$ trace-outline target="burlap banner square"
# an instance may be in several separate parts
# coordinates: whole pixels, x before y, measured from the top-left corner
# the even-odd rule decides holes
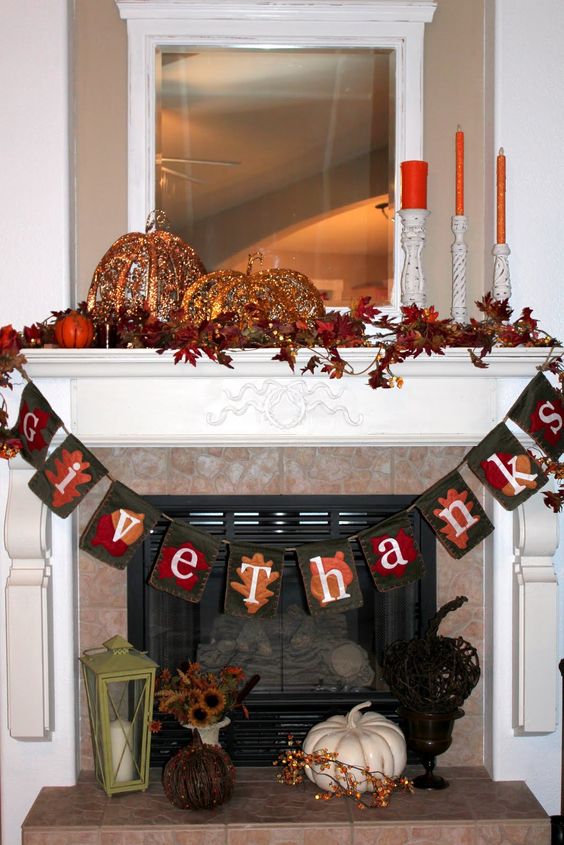
[[[533,438],[540,447],[550,458],[557,460],[564,451],[564,403],[562,395],[559,391],[555,390],[549,381],[542,373],[538,373],[531,381],[516,401],[507,415]]]
[[[409,515],[405,512],[401,512],[358,534],[358,540],[377,589],[382,592],[404,586],[422,577],[425,571],[424,562],[415,538]]]
[[[22,393],[20,404],[18,419],[13,429],[14,436],[20,439],[22,443],[21,456],[38,470],[43,466],[48,449],[54,435],[62,424],[61,420],[55,413],[46,399],[34,384],[28,383]]]
[[[177,597],[193,603],[200,602],[221,543],[210,535],[190,525],[174,521],[168,528],[162,543],[154,566],[149,579],[150,585]]]
[[[141,497],[117,480],[112,484],[102,502],[88,524],[80,539],[80,548],[96,558],[119,569],[124,569],[133,555],[160,517],[160,512]]]
[[[314,615],[324,612],[342,612],[362,606],[363,602],[357,575],[354,556],[349,542],[346,538],[342,540],[332,540],[304,545],[296,549],[310,612]]]
[[[547,483],[547,478],[540,467],[521,445],[504,423],[500,423],[475,447],[468,453],[467,464],[505,509],[513,510],[533,495]]]
[[[105,468],[89,450],[73,435],[69,435],[58,448],[51,453],[44,465],[29,481],[29,486],[38,497],[55,513],[64,519],[71,514],[89,492],[107,472]]]
[[[442,479],[418,498],[415,504],[432,528],[440,541],[452,557],[461,558],[482,541],[493,531],[494,527],[471,489],[457,471],[453,471]]]
[[[277,609],[281,586],[284,555],[284,550],[279,547],[258,546],[254,544],[240,544],[230,543],[225,600],[225,613],[236,616],[260,618],[273,616]]]

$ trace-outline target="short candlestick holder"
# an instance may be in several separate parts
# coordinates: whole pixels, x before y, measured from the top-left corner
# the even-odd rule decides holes
[[[492,253],[494,256],[494,274],[492,292],[493,298],[498,301],[509,299],[511,295],[511,287],[508,257],[510,253],[510,247],[505,243],[496,243],[493,248]]]
[[[464,324],[468,322],[467,299],[467,284],[466,275],[468,247],[465,241],[464,236],[468,228],[467,216],[463,215],[456,215],[451,218],[451,226],[455,239],[451,247],[452,257],[452,297],[451,318],[457,323]]]
[[[398,213],[402,221],[401,243],[405,256],[404,264],[401,277],[401,301],[402,305],[414,304],[422,308],[426,306],[426,286],[422,263],[422,252],[426,237],[426,219],[430,212],[425,209],[402,209]]]

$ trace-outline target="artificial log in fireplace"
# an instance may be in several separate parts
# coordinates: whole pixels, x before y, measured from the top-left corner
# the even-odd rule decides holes
[[[128,637],[135,647],[146,651],[162,667],[176,668],[185,660],[196,660],[212,672],[227,664],[241,665],[249,675],[258,671],[262,680],[247,702],[252,716],[247,721],[238,710],[221,737],[236,766],[270,766],[290,734],[301,740],[313,724],[365,700],[372,700],[376,710],[394,719],[397,703],[381,679],[381,653],[391,641],[419,636],[436,609],[435,537],[416,510],[411,513],[415,535],[425,560],[426,576],[400,589],[379,593],[374,587],[357,541],[351,541],[364,601],[363,607],[340,614],[310,616],[294,552],[286,552],[280,602],[276,615],[269,619],[243,619],[223,613],[228,547],[222,545],[200,604],[190,603],[148,586],[147,580],[168,523],[160,521],[128,568]],[[149,501],[172,518],[187,522],[223,539],[291,548],[314,541],[350,537],[410,505],[414,497],[385,495],[217,496],[145,496]],[[179,747],[189,742],[188,732],[170,716],[159,714],[163,729],[153,737],[151,764],[161,765]]]

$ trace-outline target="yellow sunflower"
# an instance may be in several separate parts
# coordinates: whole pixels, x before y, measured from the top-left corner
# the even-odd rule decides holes
[[[188,712],[188,717],[189,723],[197,727],[205,727],[212,723],[212,715],[202,700],[200,700],[191,706]]]
[[[223,692],[216,686],[212,685],[201,693],[201,700],[203,705],[212,717],[221,714],[224,710],[226,706],[226,701]]]

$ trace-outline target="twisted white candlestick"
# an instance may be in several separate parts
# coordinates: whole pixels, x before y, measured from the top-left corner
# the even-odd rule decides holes
[[[451,246],[452,258],[452,297],[451,318],[458,323],[468,323],[468,314],[466,304],[466,271],[468,247],[464,239],[464,235],[468,228],[467,217],[463,215],[456,215],[451,218],[451,225],[455,240]]]
[[[492,252],[494,256],[494,275],[492,293],[495,300],[499,301],[509,299],[511,295],[511,290],[510,275],[508,259],[510,252],[510,247],[505,243],[499,244],[495,243]]]
[[[426,219],[430,212],[425,209],[402,209],[398,213],[402,221],[401,245],[405,254],[405,258],[401,278],[401,299],[402,305],[414,304],[422,308],[426,306],[426,286],[421,259],[426,235]]]

